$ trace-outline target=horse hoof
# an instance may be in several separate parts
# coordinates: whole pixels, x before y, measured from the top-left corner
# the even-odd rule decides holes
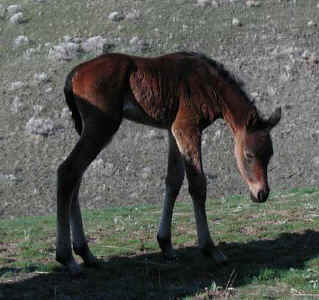
[[[219,265],[223,265],[227,263],[228,262],[228,258],[218,249],[214,246],[212,247],[205,247],[200,249],[202,254],[207,257],[209,257],[213,259],[215,263]]]
[[[84,263],[86,267],[95,268],[96,268],[100,267],[101,263],[100,264],[100,260],[98,260],[95,256],[91,255],[90,256],[84,259]]]
[[[227,264],[228,260],[227,256],[223,254],[220,250],[216,249],[215,249],[212,254],[212,257],[216,263],[216,264],[220,265],[224,265]]]
[[[66,266],[68,271],[72,278],[77,278],[84,274],[83,273],[81,268],[78,263],[77,263],[74,261],[70,263]]]
[[[173,253],[175,252],[171,249],[170,251],[163,252],[163,256],[165,260],[171,262],[176,261],[178,257],[177,257],[176,253]]]

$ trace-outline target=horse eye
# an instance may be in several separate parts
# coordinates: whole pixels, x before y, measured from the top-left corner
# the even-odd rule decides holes
[[[249,152],[245,152],[245,156],[246,160],[250,161],[254,159],[254,155],[253,154]]]

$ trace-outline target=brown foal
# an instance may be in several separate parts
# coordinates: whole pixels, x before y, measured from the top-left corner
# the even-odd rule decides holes
[[[189,192],[192,198],[196,222],[199,247],[204,254],[210,256],[218,263],[226,262],[226,256],[216,248],[209,232],[205,207],[206,195],[206,180],[203,171],[201,153],[201,132],[218,118],[223,118],[230,127],[234,137],[235,155],[239,171],[250,189],[252,201],[263,202],[268,198],[267,166],[273,153],[270,131],[279,121],[281,117],[280,107],[267,119],[261,118],[255,106],[244,91],[240,82],[220,64],[204,55],[195,53],[180,52],[153,58],[145,58],[113,53],[101,56],[77,66],[67,77],[64,90],[67,103],[72,113],[76,129],[81,137],[68,157],[58,168],[57,199],[57,231],[56,260],[66,266],[72,274],[77,274],[81,271],[72,254],[71,237],[72,232],[74,252],[81,256],[85,264],[91,266],[97,264],[97,260],[90,251],[84,233],[78,195],[82,176],[88,166],[109,142],[119,127],[123,118],[167,130],[169,138],[169,149],[165,199],[157,237],[159,245],[165,257],[170,258],[174,255],[171,240],[171,224],[174,205],[186,172],[189,185]]]

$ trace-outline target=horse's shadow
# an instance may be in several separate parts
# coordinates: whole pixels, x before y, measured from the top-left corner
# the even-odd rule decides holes
[[[267,269],[288,271],[292,268],[296,269],[304,268],[307,261],[319,255],[319,232],[309,230],[301,233],[284,233],[272,240],[255,240],[245,243],[223,243],[219,245],[222,251],[228,255],[230,262],[225,266],[221,267],[215,265],[206,258],[200,255],[196,247],[181,248],[176,250],[178,260],[171,262],[165,261],[159,252],[148,254],[118,256],[107,259],[101,259],[101,266],[97,269],[84,268],[84,275],[78,278],[71,278],[61,267],[51,273],[32,276],[32,265],[30,271],[30,278],[15,282],[0,283],[0,298],[9,299],[42,299],[46,298],[61,299],[175,299],[182,296],[189,296],[204,292],[208,288],[212,286],[213,282],[218,286],[225,288],[230,285],[236,288],[249,283],[253,278],[257,277]],[[2,275],[9,271],[18,273],[22,270],[14,268],[10,270],[0,267],[0,280],[5,281]]]

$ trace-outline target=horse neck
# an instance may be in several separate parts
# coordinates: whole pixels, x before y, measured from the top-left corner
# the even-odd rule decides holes
[[[247,123],[247,119],[250,111],[256,107],[248,100],[244,94],[232,88],[227,88],[224,92],[222,97],[222,101],[220,101],[221,110],[223,118],[228,125],[231,129],[234,135],[235,135],[245,127]]]

